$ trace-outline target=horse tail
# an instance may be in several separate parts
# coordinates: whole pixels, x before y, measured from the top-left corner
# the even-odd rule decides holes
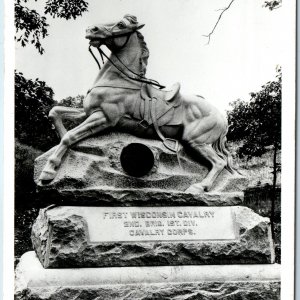
[[[233,174],[237,171],[238,172],[233,166],[233,162],[232,157],[226,146],[227,139],[226,137],[227,131],[226,129],[214,143],[212,143],[212,147],[215,151],[219,157],[220,157],[227,162],[227,165],[225,167],[229,172]]]

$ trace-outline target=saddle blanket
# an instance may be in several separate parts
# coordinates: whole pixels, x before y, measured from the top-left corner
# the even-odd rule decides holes
[[[147,125],[152,125],[155,121],[159,127],[166,125],[178,125],[182,124],[183,118],[183,105],[178,96],[180,88],[180,84],[176,82],[170,89],[166,90],[160,90],[148,84],[143,84],[141,89],[140,98],[136,100],[135,108],[133,118],[144,121]]]

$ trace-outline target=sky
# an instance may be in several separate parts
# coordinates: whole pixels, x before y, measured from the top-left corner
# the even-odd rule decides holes
[[[55,100],[59,101],[65,97],[85,94],[93,82],[98,72],[98,67],[88,51],[88,42],[85,38],[85,29],[91,25],[119,20],[127,13],[135,15],[140,23],[146,24],[141,30],[150,51],[150,57],[148,61],[147,77],[157,80],[164,85],[170,85],[180,81],[183,93],[200,94],[210,101],[222,111],[229,109],[229,103],[237,99],[249,100],[249,93],[258,91],[264,83],[274,79],[276,74],[276,65],[282,65],[284,53],[282,12],[281,8],[271,11],[262,7],[264,0],[235,0],[229,10],[225,12],[208,45],[206,35],[211,31],[220,13],[220,9],[226,7],[230,1],[220,0],[89,0],[89,10],[76,20],[66,20],[47,18],[49,25],[49,35],[41,42],[46,52],[41,56],[34,47],[30,45],[24,48],[16,45],[16,69],[23,72],[26,78],[38,78],[46,82],[55,92]],[[29,0],[31,6],[41,12],[45,0],[36,1]]]

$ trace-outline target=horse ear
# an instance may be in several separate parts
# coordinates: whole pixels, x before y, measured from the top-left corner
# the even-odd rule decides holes
[[[146,25],[144,24],[140,24],[137,26],[137,30],[138,30],[144,27]]]
[[[139,23],[137,21],[137,17],[130,14],[125,14],[127,15],[124,15],[123,19],[127,19],[131,24],[135,24]]]

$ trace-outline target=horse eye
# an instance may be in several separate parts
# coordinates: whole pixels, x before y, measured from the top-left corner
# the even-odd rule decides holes
[[[121,22],[116,25],[121,29],[125,28],[126,27],[124,23]]]

